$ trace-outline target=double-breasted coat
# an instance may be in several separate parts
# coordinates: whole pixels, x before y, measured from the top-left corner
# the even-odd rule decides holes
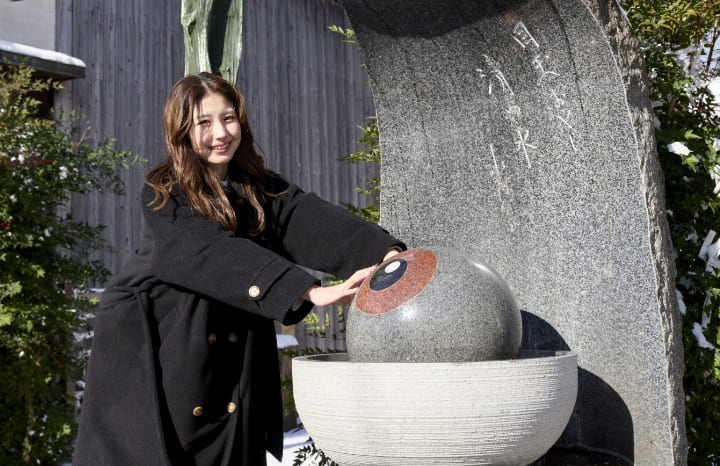
[[[292,185],[279,175],[271,174],[267,188],[271,195],[265,207],[267,231],[261,240],[247,234],[248,208],[243,196],[229,184],[226,192],[237,213],[238,231],[224,231],[218,223],[200,216],[177,189],[173,189],[168,203],[159,211],[147,206],[155,194],[147,185],[141,194],[146,222],[143,244],[120,274],[108,285],[95,317],[94,334],[74,458],[74,465],[264,465],[266,449],[279,459],[282,454],[282,421],[281,392],[273,319],[288,324],[299,322],[313,306],[300,298],[317,279],[301,266],[346,278],[355,270],[378,263],[387,249],[405,246],[379,227]]]

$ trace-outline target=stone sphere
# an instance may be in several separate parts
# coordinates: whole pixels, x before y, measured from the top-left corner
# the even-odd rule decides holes
[[[468,254],[454,249],[433,247],[410,249],[380,264],[374,274],[362,283],[349,309],[346,333],[347,350],[350,361],[367,362],[460,362],[510,359],[518,357],[521,349],[522,327],[521,317],[515,298],[505,281],[493,270]]]

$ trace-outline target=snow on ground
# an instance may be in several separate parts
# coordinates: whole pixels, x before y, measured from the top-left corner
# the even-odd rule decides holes
[[[289,347],[298,346],[299,344],[297,339],[293,335],[285,334],[276,334],[276,342],[278,350],[285,349]]]
[[[267,453],[267,466],[292,466],[295,458],[295,451],[308,443],[309,437],[307,433],[304,429],[298,429],[285,433],[283,458],[282,462],[278,462],[271,454]]]
[[[714,350],[716,349],[714,345],[709,342],[703,333],[707,326],[707,325],[704,326],[698,322],[694,322],[692,332],[697,340],[700,347],[702,348]],[[703,314],[703,321],[705,318],[706,314]]]

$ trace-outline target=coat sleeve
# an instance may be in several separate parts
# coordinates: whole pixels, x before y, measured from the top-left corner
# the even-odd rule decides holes
[[[290,261],[250,240],[223,230],[219,223],[206,219],[191,208],[185,197],[173,191],[167,204],[159,211],[147,206],[154,196],[152,189],[146,186],[142,195],[142,199],[147,228],[151,230],[155,242],[151,262],[151,273],[161,281],[201,294],[234,307],[286,323],[301,319],[312,307],[308,304],[293,312],[293,306],[307,289],[318,280]]]
[[[274,174],[271,178],[271,191],[279,193],[270,204],[271,214],[275,236],[280,239],[288,258],[295,263],[342,278],[347,278],[356,270],[379,263],[385,252],[394,247],[404,250],[405,245],[376,224],[367,221],[353,214],[343,207],[326,202],[313,193],[306,193],[296,186],[289,183],[278,175]]]

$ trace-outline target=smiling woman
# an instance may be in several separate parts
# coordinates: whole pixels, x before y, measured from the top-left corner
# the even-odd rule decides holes
[[[146,229],[142,247],[107,288],[98,311],[74,461],[75,465],[191,464],[196,465],[265,465],[266,449],[280,459],[282,453],[282,414],[280,381],[273,319],[288,325],[302,320],[314,305],[349,303],[363,280],[373,272],[375,264],[406,247],[381,228],[300,189],[266,167],[255,150],[242,95],[234,86],[216,75],[205,73],[183,77],[171,90],[165,108],[166,158],[148,174],[142,195]],[[316,278],[301,267],[315,269],[347,280],[337,286],[320,287]]]
[[[226,179],[228,164],[232,159],[241,141],[241,127],[232,104],[222,94],[212,93],[204,97],[197,106],[193,120],[193,129],[191,133],[192,146],[199,158],[207,162],[220,179]]]
[[[257,235],[264,227],[264,210],[261,205],[262,191],[267,178],[267,172],[262,159],[255,150],[253,134],[249,127],[244,99],[241,93],[227,81],[208,72],[184,77],[170,91],[164,110],[164,121],[168,153],[164,160],[146,175],[147,184],[153,188],[154,196],[152,203],[156,209],[164,208],[170,197],[170,188],[173,183],[184,193],[192,207],[204,217],[215,219],[227,230],[234,231],[237,227],[237,217],[224,191],[231,184],[241,191],[249,206],[250,235]],[[223,146],[230,142],[234,143],[234,150],[225,151]]]

